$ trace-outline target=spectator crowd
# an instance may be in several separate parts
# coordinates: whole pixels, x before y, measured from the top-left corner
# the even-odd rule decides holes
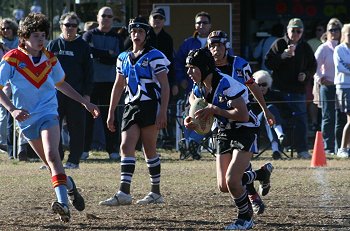
[[[161,129],[157,141],[158,147],[169,148],[179,147],[182,159],[190,156],[197,160],[201,158],[201,146],[205,137],[183,126],[182,118],[178,118],[176,104],[180,100],[184,100],[184,112],[188,111],[188,97],[194,85],[187,75],[186,58],[190,51],[199,48],[206,48],[211,51],[218,69],[246,85],[251,91],[251,103],[262,106],[256,112],[264,126],[270,141],[274,159],[280,159],[282,151],[292,147],[297,153],[299,158],[310,158],[310,135],[318,130],[322,130],[326,154],[348,157],[348,141],[346,77],[349,66],[347,59],[340,56],[346,55],[347,43],[346,27],[338,19],[332,18],[327,24],[323,21],[317,22],[313,29],[314,37],[306,41],[304,22],[298,18],[291,19],[286,27],[281,23],[274,24],[271,28],[271,36],[259,41],[252,55],[262,65],[257,69],[267,71],[254,75],[249,63],[242,58],[234,55],[226,31],[212,31],[212,18],[209,13],[201,11],[194,16],[194,33],[183,41],[178,48],[174,47],[172,36],[164,30],[164,25],[167,18],[163,8],[154,8],[146,20],[151,29],[146,36],[149,44],[163,53],[169,61],[167,77],[170,89],[167,127]],[[114,29],[113,24],[114,13],[110,7],[103,7],[99,11],[95,21],[86,22],[83,32],[79,31],[80,20],[78,15],[73,12],[63,11],[59,21],[61,32],[59,38],[46,42],[46,49],[57,56],[66,74],[66,80],[85,98],[100,107],[101,117],[95,120],[78,105],[60,93],[57,94],[59,105],[60,125],[62,133],[59,148],[62,161],[65,150],[69,152],[65,168],[79,168],[80,160],[88,159],[91,150],[105,150],[111,160],[120,160],[121,122],[124,106],[125,97],[123,93],[114,112],[116,132],[110,132],[106,123],[112,89],[116,74],[116,64],[119,53],[132,48],[132,42],[126,28]],[[34,157],[32,149],[20,131],[13,135],[16,123],[5,109],[0,105],[0,149],[12,159],[27,160]],[[16,18],[5,18],[0,21],[1,30],[0,57],[19,45],[17,33],[20,21]],[[175,128],[180,121],[182,133],[180,139],[176,139]],[[221,51],[219,47],[215,47],[211,44],[217,38],[225,48]],[[11,88],[5,85],[3,90],[7,96],[11,97]],[[263,76],[264,81],[260,83],[254,76]],[[291,134],[288,130],[291,122],[294,128]],[[219,53],[223,52],[222,59]]]

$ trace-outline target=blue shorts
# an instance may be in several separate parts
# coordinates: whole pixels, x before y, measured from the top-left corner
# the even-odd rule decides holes
[[[26,138],[28,140],[35,140],[41,137],[41,131],[54,126],[59,126],[59,119],[58,115],[52,114],[48,114],[50,115],[44,115],[46,116],[40,118],[39,120],[28,126],[23,128],[21,128],[23,134]]]

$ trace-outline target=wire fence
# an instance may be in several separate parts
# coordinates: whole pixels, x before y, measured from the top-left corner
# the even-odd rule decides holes
[[[169,127],[166,129],[175,129],[175,149],[178,150],[178,143],[181,138],[183,138],[183,124],[184,114],[186,110],[187,99],[180,99],[175,103],[169,103],[168,108],[168,112],[169,120],[174,120],[169,122],[176,127]],[[334,100],[317,101],[313,100],[283,100],[266,101],[266,105],[273,104],[277,105],[281,104],[302,103],[318,103],[318,104],[322,102],[334,102],[338,101],[334,99]],[[17,126],[12,126],[14,127],[13,136],[14,144],[17,143],[18,138],[17,137]],[[160,133],[160,139],[164,138],[164,136],[168,136],[169,134],[173,134],[173,132],[167,132],[166,131],[167,135],[163,135],[164,131]],[[17,153],[17,145],[13,145],[13,153]],[[125,104],[120,104],[116,106],[119,109],[123,109],[124,105]],[[109,107],[109,105],[96,105],[99,107]],[[258,104],[258,102],[249,102],[252,104]],[[170,138],[174,138],[174,137],[170,137]],[[121,121],[118,122],[121,123]]]

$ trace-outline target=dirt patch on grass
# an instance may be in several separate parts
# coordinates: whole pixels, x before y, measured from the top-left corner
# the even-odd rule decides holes
[[[133,204],[129,206],[113,207],[99,207],[98,202],[112,196],[115,192],[119,183],[119,164],[105,160],[105,156],[98,153],[89,160],[81,163],[80,170],[67,170],[68,175],[73,176],[86,201],[86,209],[83,213],[71,208],[72,220],[68,225],[60,222],[57,216],[53,215],[50,209],[50,205],[55,199],[48,172],[44,170],[39,170],[41,163],[24,163],[7,160],[5,155],[0,155],[0,195],[1,201],[0,214],[0,230],[180,230],[221,230],[236,217],[236,209],[233,205],[229,195],[220,193],[216,187],[215,161],[211,155],[207,154],[199,161],[188,160],[178,161],[178,153],[169,152],[162,152],[162,193],[167,203],[160,205],[139,206],[135,204],[136,200],[142,198],[148,193],[150,188],[147,167],[140,154],[137,163],[132,185]],[[267,161],[271,161],[275,167],[272,177],[272,188],[269,195],[263,198],[267,207],[265,213],[254,218],[255,222],[254,230],[350,230],[350,218],[349,213],[350,203],[349,186],[350,164],[348,160],[328,159],[328,167],[315,169],[309,168],[310,161],[297,159],[273,161],[268,153],[257,160],[253,161],[253,167],[258,168]]]

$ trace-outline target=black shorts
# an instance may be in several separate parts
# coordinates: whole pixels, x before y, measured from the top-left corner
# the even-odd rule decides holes
[[[252,127],[247,127],[241,126],[243,127],[224,130],[219,130],[217,136],[217,154],[219,155],[227,153],[232,153],[233,150],[236,149],[244,151],[251,152],[254,154],[258,154],[258,147],[257,142],[259,130],[259,128]]]
[[[155,123],[158,110],[158,102],[156,101],[143,101],[136,104],[133,103],[125,105],[122,122],[122,128],[121,126],[122,131],[125,131],[133,125],[136,124],[141,128],[156,124]]]

